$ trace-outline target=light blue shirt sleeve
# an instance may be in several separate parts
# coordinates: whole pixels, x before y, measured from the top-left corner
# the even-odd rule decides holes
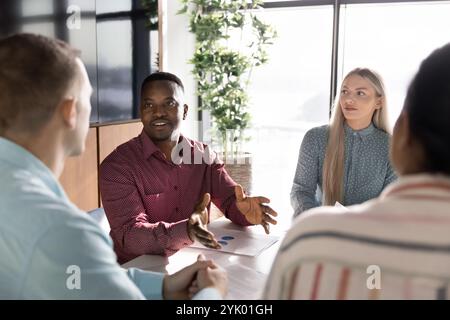
[[[73,219],[64,224],[58,225],[54,224],[41,235],[31,252],[29,260],[25,266],[24,279],[20,279],[22,283],[20,296],[25,299],[145,299],[144,294],[156,298],[158,289],[161,296],[161,276],[137,274],[131,270],[131,279],[135,280],[139,285],[150,287],[141,292],[136,284],[127,276],[127,272],[117,264],[115,255],[105,234],[96,225],[91,225],[83,219]]]
[[[135,268],[129,268],[127,271],[127,275],[140,290],[146,299],[153,300],[162,300],[162,289],[164,277],[163,273],[147,271]]]
[[[109,240],[105,234],[96,226],[79,219],[66,224],[54,225],[43,233],[32,250],[28,264],[24,267],[28,269],[22,281],[20,296],[24,299],[124,299],[162,299],[162,289],[164,274],[132,268],[125,270],[118,265]],[[203,300],[210,299],[214,300],[222,298],[215,288],[207,288],[198,292],[193,298]]]
[[[142,292],[146,299],[156,300],[158,299],[162,299],[162,289],[164,277],[165,275],[162,273],[147,271],[135,268],[129,268],[127,272],[129,276]],[[218,290],[214,288],[205,288],[200,290],[197,294],[193,296],[192,300],[221,300],[222,297]]]

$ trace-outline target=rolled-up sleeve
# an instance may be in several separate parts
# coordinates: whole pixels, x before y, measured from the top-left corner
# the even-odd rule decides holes
[[[236,184],[229,175],[226,170],[223,163],[216,163],[211,166],[211,199],[214,204],[223,212],[226,217],[238,225],[247,226],[251,225],[237,207],[236,205],[235,188]]]
[[[125,164],[113,162],[103,162],[100,168],[100,187],[103,205],[109,221],[112,230],[111,234],[119,248],[130,257],[148,254],[170,255],[187,245],[193,244],[187,233],[187,218],[173,223],[161,221],[154,223],[150,222],[141,197],[132,173],[133,171]]]

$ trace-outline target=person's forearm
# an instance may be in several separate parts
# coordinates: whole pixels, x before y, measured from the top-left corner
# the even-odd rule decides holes
[[[157,300],[163,299],[163,283],[165,275],[163,273],[147,271],[135,268],[128,268],[127,273],[128,277],[131,279],[141,292],[146,299]]]
[[[229,202],[231,202],[228,207],[224,212],[225,216],[236,224],[243,226],[248,226],[252,225],[239,210],[236,205],[236,200],[233,196],[233,199]]]
[[[212,169],[212,190],[216,190],[213,192],[211,192],[212,202],[223,212],[226,217],[238,225],[247,226],[251,225],[244,216],[239,210],[236,206],[235,188],[236,184],[228,174],[223,165],[215,165]]]
[[[160,222],[155,224],[145,223],[136,223],[130,228],[124,228],[124,232],[122,237],[123,241],[123,248],[127,253],[135,255],[154,254],[169,256],[185,246],[192,244],[192,242],[187,233],[187,220],[182,220],[175,223]]]
[[[291,204],[294,210],[294,216],[296,216],[309,209],[319,206],[315,198],[315,193],[301,191],[295,184],[290,195],[291,199]]]

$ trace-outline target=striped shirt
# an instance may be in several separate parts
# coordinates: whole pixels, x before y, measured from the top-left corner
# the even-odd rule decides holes
[[[270,299],[447,299],[450,280],[450,177],[421,174],[402,177],[398,181],[387,187],[379,197],[361,204],[348,207],[322,207],[309,210],[296,219],[293,226],[284,239],[269,276],[264,297]]]

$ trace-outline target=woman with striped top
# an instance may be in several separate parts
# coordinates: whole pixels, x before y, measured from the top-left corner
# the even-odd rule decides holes
[[[403,109],[394,129],[391,156],[393,164],[400,176],[399,180],[386,188],[379,197],[358,205],[347,207],[321,207],[306,212],[297,219],[283,241],[271,271],[266,287],[265,298],[272,299],[448,299],[450,286],[450,43],[434,52],[423,61],[408,90]]]

